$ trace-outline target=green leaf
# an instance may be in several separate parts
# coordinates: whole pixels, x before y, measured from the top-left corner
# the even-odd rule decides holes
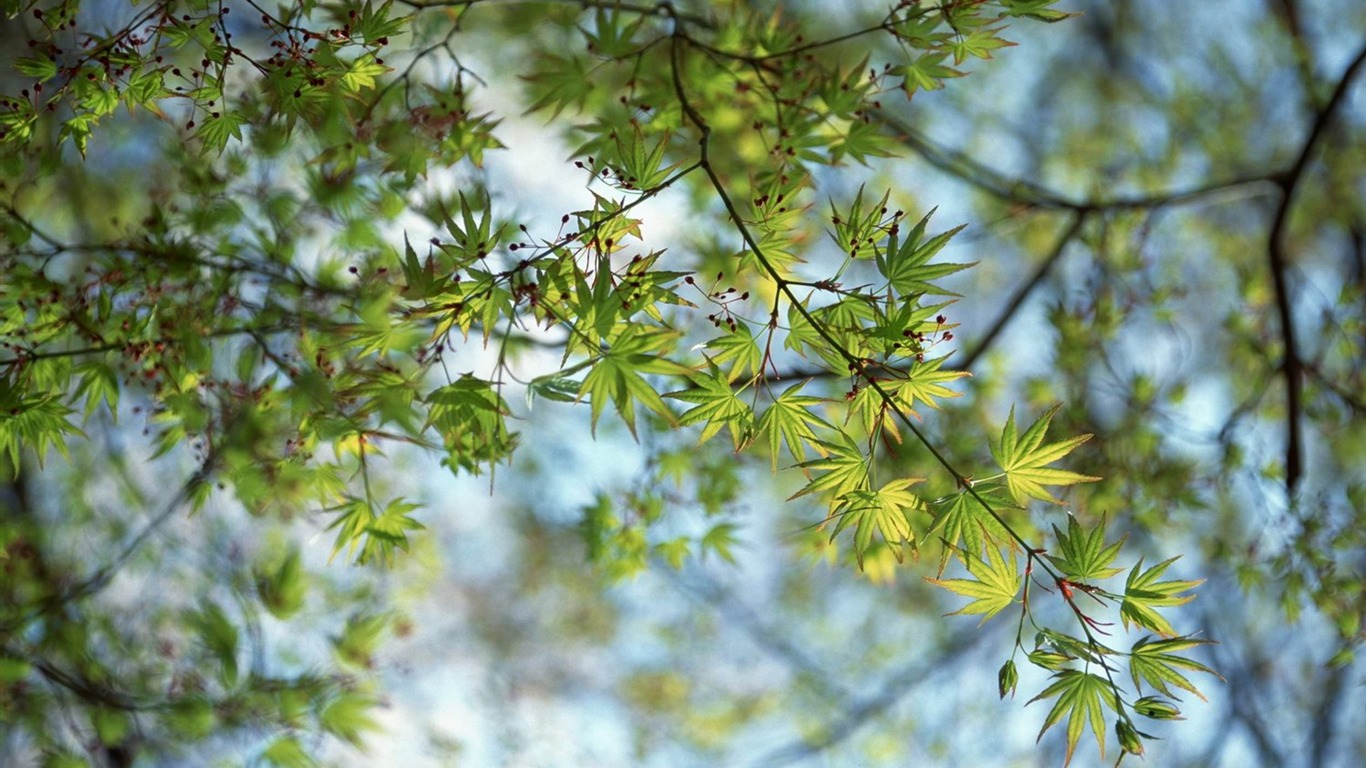
[[[1116,541],[1106,547],[1104,543],[1104,522],[1086,531],[1074,516],[1069,516],[1067,533],[1065,534],[1054,525],[1053,529],[1058,540],[1057,555],[1048,554],[1047,558],[1072,582],[1088,584],[1108,578],[1124,570],[1110,566],[1119,553],[1125,538]]]
[[[54,448],[64,457],[69,456],[65,435],[86,436],[81,430],[69,422],[68,417],[75,412],[63,404],[56,395],[25,393],[14,387],[7,378],[0,378],[0,452],[8,453],[13,466],[20,466],[20,451],[27,448],[33,451],[41,469],[49,448]]]
[[[942,63],[949,55],[945,52],[929,52],[921,55],[911,62],[896,69],[904,79],[903,88],[909,98],[918,90],[932,91],[942,89],[945,85],[944,80],[963,76],[967,74]]]
[[[531,405],[535,397],[539,397],[556,402],[571,403],[575,401],[577,393],[582,389],[582,381],[573,378],[560,373],[538,377],[527,385],[527,404]]]
[[[732,523],[719,523],[709,529],[700,542],[701,551],[704,555],[709,551],[714,552],[728,563],[736,563],[732,550],[739,538],[735,535],[738,526]]]
[[[1144,752],[1142,737],[1147,735],[1139,732],[1134,728],[1129,720],[1122,718],[1115,721],[1115,728],[1117,738],[1124,753],[1141,756]]]
[[[1145,696],[1134,702],[1132,706],[1136,713],[1147,718],[1161,720],[1179,720],[1184,719],[1181,715],[1179,708],[1169,701],[1156,696]]]
[[[12,685],[26,678],[33,670],[32,664],[24,660],[0,656],[0,684]],[[2,550],[0,550],[0,563],[7,558]]]
[[[203,118],[200,122],[196,131],[196,135],[203,143],[206,149],[221,153],[225,150],[229,142],[233,140],[242,141],[242,126],[248,122],[246,116],[236,111],[220,111]]]
[[[487,200],[476,206],[471,205],[462,190],[458,195],[460,209],[458,222],[448,215],[444,215],[444,223],[454,241],[455,251],[448,250],[456,259],[457,266],[464,266],[486,257],[495,248],[502,237],[504,227],[500,224],[496,230],[493,228],[494,219]]]
[[[359,57],[351,63],[346,73],[341,76],[341,82],[343,86],[354,93],[374,87],[376,83],[376,78],[392,70],[393,69],[378,62],[373,53],[366,53]]]
[[[1104,759],[1105,745],[1104,707],[1117,711],[1117,702],[1114,691],[1107,680],[1097,675],[1067,668],[1054,674],[1056,681],[1027,703],[1059,697],[1046,717],[1038,739],[1042,739],[1043,735],[1065,715],[1069,717],[1066,732],[1067,746],[1064,765],[1069,765],[1085,726],[1089,724],[1099,746],[1101,758]]]
[[[627,24],[622,13],[617,8],[608,9],[599,5],[595,12],[593,29],[587,30],[581,29],[587,39],[590,51],[602,57],[610,59],[626,57],[635,51],[639,46],[634,40],[634,36],[646,19],[641,15],[633,14],[633,21]]]
[[[1048,23],[1055,23],[1080,14],[1060,11],[1049,8],[1059,0],[1001,0],[1001,4],[1009,16],[1027,18]]]
[[[1201,584],[1203,580],[1178,580],[1159,582],[1158,580],[1168,567],[1180,557],[1173,557],[1141,572],[1142,559],[1133,567],[1126,582],[1124,599],[1121,605],[1121,617],[1126,629],[1132,623],[1155,632],[1165,637],[1170,637],[1176,634],[1170,623],[1157,612],[1157,608],[1183,605],[1194,599],[1194,595],[1181,594]]]
[[[196,632],[201,643],[217,661],[219,665],[219,676],[225,685],[230,687],[236,684],[238,674],[237,655],[239,636],[237,628],[217,603],[210,601],[187,615],[187,623]]]
[[[910,366],[904,379],[893,381],[895,402],[907,411],[912,411],[917,399],[935,411],[941,409],[936,399],[955,398],[959,397],[963,394],[948,388],[943,384],[971,375],[968,371],[945,371],[940,368],[948,357],[943,357],[915,363]]]
[[[746,323],[737,320],[734,328],[707,342],[705,348],[710,360],[719,365],[732,364],[727,374],[727,380],[732,382],[741,377],[758,375],[762,363],[763,352]]]
[[[861,566],[865,554],[872,544],[875,531],[887,544],[900,563],[904,545],[914,545],[915,539],[911,513],[924,508],[922,500],[908,489],[922,480],[918,478],[893,479],[876,490],[852,490],[840,496],[831,516],[838,521],[831,534],[832,540],[847,527],[854,526],[855,555]]]
[[[837,499],[857,490],[866,490],[869,484],[868,473],[868,461],[861,449],[849,436],[841,434],[841,443],[820,442],[815,445],[824,454],[822,458],[800,463],[798,466],[815,476],[803,488],[789,498],[794,499],[811,493],[828,492]]]
[[[557,118],[564,109],[570,106],[581,108],[593,87],[593,81],[582,59],[576,56],[563,57],[546,54],[540,57],[536,66],[530,75],[521,76],[528,82],[533,101],[527,110],[527,114],[547,108],[551,108],[551,120]]]
[[[635,403],[639,403],[674,424],[674,415],[651,384],[644,378],[644,374],[690,374],[688,369],[662,356],[648,353],[672,345],[678,334],[668,329],[629,325],[622,328],[609,347],[595,362],[583,382],[578,397],[589,396],[592,428],[594,432],[600,416],[609,401],[613,403],[618,414],[635,437]]]
[[[369,731],[378,730],[379,726],[371,714],[376,702],[363,695],[347,693],[339,696],[325,707],[319,715],[319,724],[323,730],[336,736],[357,747],[363,746],[364,734]]]
[[[865,211],[863,196],[864,190],[861,186],[854,200],[848,209],[842,212],[836,208],[833,199],[830,203],[832,224],[834,228],[830,234],[839,249],[851,258],[858,258],[874,252],[875,244],[882,236],[890,191],[884,194],[883,198],[873,203]]]
[[[1168,698],[1176,698],[1168,686],[1175,686],[1193,694],[1203,701],[1205,697],[1179,670],[1198,671],[1222,679],[1218,674],[1206,666],[1180,655],[1182,651],[1210,643],[1211,641],[1182,637],[1158,640],[1146,636],[1131,648],[1129,659],[1130,673],[1136,689],[1141,693],[1144,682]]]
[[[363,562],[373,559],[390,566],[393,561],[395,550],[408,551],[408,531],[426,529],[423,525],[411,517],[410,512],[420,509],[420,505],[395,498],[388,504],[383,512],[371,520],[363,530],[367,538],[365,555],[361,558]]]
[[[287,619],[299,611],[303,606],[307,592],[308,582],[301,565],[299,550],[292,547],[282,559],[279,565],[271,570],[259,572],[256,577],[257,592],[263,604],[272,615],[278,619]]]
[[[789,453],[799,465],[806,461],[806,446],[810,446],[823,455],[825,451],[812,427],[835,428],[810,410],[826,403],[824,398],[800,395],[800,391],[808,382],[799,382],[786,389],[779,397],[774,400],[759,419],[756,431],[756,439],[766,440],[771,459],[772,468],[776,471],[781,444],[785,444]]]
[[[166,721],[175,737],[183,743],[191,743],[204,738],[216,727],[217,720],[212,703],[199,696],[184,696],[174,700],[166,715]]]
[[[312,768],[316,763],[303,747],[298,740],[291,736],[282,736],[274,741],[262,754],[263,760],[280,768]]]
[[[928,241],[924,240],[927,225],[937,209],[931,209],[903,238],[898,231],[888,236],[887,246],[876,254],[875,261],[881,274],[886,278],[890,287],[901,294],[955,295],[934,285],[933,281],[971,267],[976,263],[929,263],[965,225],[961,225],[932,237]]]
[[[955,64],[959,64],[969,57],[973,57],[986,60],[992,58],[992,51],[1005,47],[1010,47],[1017,44],[998,37],[999,32],[1005,27],[980,27],[967,34],[959,36],[951,45],[954,56]]]
[[[691,552],[690,540],[685,537],[678,537],[667,541],[658,543],[654,547],[655,552],[672,568],[676,570],[681,569],[684,563]],[[718,552],[722,557],[730,562],[728,548],[726,548],[724,553]],[[721,546],[728,547],[729,542]]]
[[[695,388],[665,394],[664,396],[696,404],[696,406],[683,413],[678,420],[681,425],[686,426],[706,421],[699,442],[704,443],[719,432],[724,427],[730,432],[734,449],[738,452],[750,441],[752,435],[753,412],[748,404],[741,400],[718,369],[713,364],[709,375],[697,375],[690,378]]]
[[[642,131],[638,125],[634,125],[628,141],[620,131],[617,135],[617,148],[621,166],[618,170],[619,183],[627,189],[645,191],[652,190],[666,180],[679,163],[664,165],[666,154],[670,141],[667,133],[663,135],[651,146],[647,146],[647,142]]]
[[[1044,435],[1053,416],[1061,406],[1057,405],[1050,409],[1028,428],[1023,435],[1018,435],[1012,407],[1000,439],[992,448],[993,456],[1006,475],[1008,488],[1018,503],[1025,504],[1030,498],[1057,503],[1062,502],[1044,490],[1044,486],[1068,486],[1083,482],[1094,482],[1100,478],[1045,466],[1062,458],[1093,436],[1087,434],[1043,446]]]
[[[405,16],[390,18],[389,14],[394,0],[386,0],[379,8],[375,8],[372,0],[367,0],[354,21],[354,33],[364,39],[367,44],[382,44],[388,39],[401,33],[411,17]]]
[[[1018,672],[1014,660],[1012,659],[1005,662],[998,672],[998,690],[1000,698],[1004,699],[1008,695],[1013,697],[1016,691],[1018,683]]]
[[[404,237],[404,257],[402,267],[406,284],[402,292],[404,298],[414,301],[421,301],[438,293],[447,281],[436,277],[434,260],[429,256],[421,264],[405,232]]]
[[[893,157],[896,153],[893,149],[896,145],[894,140],[881,125],[874,122],[855,119],[847,127],[841,140],[831,146],[831,162],[838,164],[844,156],[850,157],[860,164],[867,166],[869,157]]]
[[[72,398],[73,402],[85,398],[84,417],[87,421],[103,401],[112,419],[117,420],[117,410],[120,394],[120,388],[116,371],[101,359],[79,365],[73,372],[79,376],[79,382]]]
[[[358,669],[372,668],[374,661],[374,655],[378,649],[384,633],[389,623],[389,618],[382,614],[357,614],[348,618],[341,635],[333,638],[332,642],[334,654],[343,665]]]
[[[15,70],[29,78],[41,82],[45,82],[57,76],[57,62],[48,56],[40,57],[19,57],[14,60],[11,65]]]
[[[985,549],[1010,540],[1009,532],[975,496],[965,491],[961,491],[953,496],[947,508],[937,516],[925,536],[938,536],[945,545],[941,555],[938,571],[941,576],[950,557],[955,555],[967,565],[974,558],[980,557]],[[1011,501],[1000,496],[988,488],[983,488],[978,493],[998,510],[1010,505]]]
[[[1007,553],[996,546],[987,546],[986,551],[987,559],[983,560],[974,555],[965,559],[967,570],[974,579],[945,579],[929,578],[928,581],[958,594],[973,598],[973,602],[948,615],[970,614],[982,614],[981,624],[1014,602],[1023,582],[1014,553]]]
[[[424,399],[428,406],[428,420],[422,429],[433,428],[441,435],[448,456],[442,461],[453,470],[463,470],[477,474],[485,467],[507,458],[517,445],[517,436],[508,429],[509,406],[497,392],[497,384],[466,374],[456,381],[432,391]]]
[[[329,562],[345,548],[349,557],[359,547],[364,530],[373,518],[373,512],[368,501],[352,496],[330,510],[338,513],[338,517],[328,526],[328,530],[337,529],[337,534],[332,551],[329,557]]]

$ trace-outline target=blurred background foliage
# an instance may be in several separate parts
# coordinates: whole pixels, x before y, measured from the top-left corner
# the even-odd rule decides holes
[[[869,551],[861,574],[814,524],[826,510],[799,498],[795,472],[770,473],[771,458],[651,421],[635,441],[620,423],[604,419],[590,444],[588,411],[507,385],[519,452],[489,475],[452,477],[423,446],[395,444],[367,478],[380,499],[402,494],[426,502],[419,531],[388,571],[329,563],[332,518],[308,506],[304,489],[339,481],[288,464],[265,470],[250,450],[216,459],[237,465],[231,490],[200,474],[206,447],[165,437],[145,399],[130,391],[114,411],[98,409],[62,458],[26,452],[3,459],[0,753],[10,765],[358,764],[503,765],[1059,765],[1066,745],[1056,732],[1033,744],[1045,709],[996,700],[996,674],[1012,623],[941,617],[960,606],[922,579],[937,572],[934,557],[899,565],[888,547]],[[1104,479],[1067,494],[1072,515],[1107,520],[1150,565],[1180,553],[1179,577],[1208,580],[1173,621],[1213,642],[1199,657],[1224,677],[1182,703],[1189,722],[1160,727],[1145,759],[1159,766],[1350,766],[1366,760],[1360,645],[1366,551],[1366,141],[1362,67],[1366,6],[1347,0],[1220,0],[1197,4],[1069,2],[1066,23],[1013,25],[994,59],[963,64],[971,77],[882,106],[888,157],[821,168],[807,222],[810,264],[839,263],[825,235],[825,201],[891,186],[894,206],[935,213],[935,231],[967,223],[944,256],[978,266],[945,282],[960,294],[947,367],[973,373],[955,384],[964,396],[923,413],[923,430],[951,456],[979,456],[1011,406],[1035,414],[1061,401],[1056,434],[1096,434],[1068,467]],[[182,133],[138,110],[102,123],[83,159],[69,148],[5,166],[7,210],[42,211],[34,224],[76,243],[108,242],[169,215],[241,219],[215,248],[318,254],[304,269],[319,289],[279,299],[299,314],[329,315],[328,290],[346,282],[405,220],[404,187],[367,174],[423,134],[378,120],[378,156],[316,158],[354,115],[324,116],[290,139],[263,131],[210,167],[183,161]],[[417,14],[406,47],[433,52],[411,74],[442,89],[425,104],[433,126],[445,107],[475,117],[441,151],[465,159],[432,183],[489,191],[500,218],[545,223],[593,204],[567,155],[593,136],[592,126],[560,134],[543,113],[520,115],[539,95],[523,66],[581,43],[579,4],[490,3]],[[646,243],[687,255],[679,270],[713,275],[731,255],[697,206],[705,195],[685,186],[640,209]],[[791,3],[773,15],[814,39],[876,23],[887,10],[876,4]],[[166,308],[210,307],[245,275],[224,271],[224,285],[182,284]],[[235,413],[229,397],[205,420],[274,435],[269,416]],[[829,52],[849,62],[895,58],[882,39],[858,38]],[[799,366],[780,375],[838,398],[850,381]],[[890,445],[877,459],[899,474],[928,472],[915,447]],[[742,180],[767,149],[733,142],[720,162]],[[34,21],[9,19],[0,30],[0,50],[19,51]],[[490,354],[474,344],[450,357],[456,371],[489,364]],[[547,354],[531,337],[509,348],[534,371]],[[600,86],[584,98],[609,100],[630,85],[571,75]],[[694,554],[674,569],[665,543],[678,536]],[[130,12],[111,2],[87,4],[92,15]],[[1063,526],[1063,510],[1024,523]],[[708,3],[678,4],[705,18]]]

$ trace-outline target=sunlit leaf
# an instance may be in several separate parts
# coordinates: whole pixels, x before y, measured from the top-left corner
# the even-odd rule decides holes
[[[1066,486],[1084,482],[1094,482],[1100,478],[1045,466],[1062,458],[1093,436],[1088,434],[1048,444],[1043,443],[1044,435],[1053,416],[1061,406],[1054,406],[1033,423],[1022,435],[1018,434],[1012,407],[998,443],[992,446],[993,455],[1006,476],[1008,488],[1018,503],[1025,504],[1030,498],[1057,503],[1062,503],[1045,490],[1045,486]]]
[[[1117,700],[1113,689],[1107,680],[1094,674],[1066,668],[1055,674],[1055,681],[1027,703],[1058,697],[1046,718],[1038,738],[1042,739],[1043,735],[1067,715],[1065,766],[1070,763],[1085,727],[1089,725],[1099,747],[1102,760],[1105,752],[1105,742],[1104,709],[1117,710]]]
[[[974,554],[966,559],[966,567],[972,579],[927,579],[932,583],[958,594],[972,598],[972,602],[949,615],[968,614],[982,614],[981,624],[1013,603],[1023,583],[1015,553],[1003,551],[994,545],[987,545],[985,561]]]

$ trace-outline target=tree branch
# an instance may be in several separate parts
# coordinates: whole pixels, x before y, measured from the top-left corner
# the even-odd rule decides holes
[[[57,610],[63,606],[90,596],[105,588],[117,573],[153,534],[172,517],[191,496],[198,486],[207,482],[216,462],[211,455],[204,463],[181,487],[174,497],[126,543],[111,560],[75,584],[42,600],[17,622],[0,625],[0,632],[8,632],[37,618]]]
[[[1073,212],[1071,221],[1057,241],[1051,251],[1041,262],[1027,281],[1016,290],[1000,314],[982,337],[965,352],[963,357],[954,368],[962,370],[970,370],[980,357],[989,349],[1005,326],[1009,323],[1028,297],[1045,278],[1064,253],[1068,244],[1077,236],[1087,217],[1084,212]]]
[[[1300,355],[1288,281],[1287,230],[1296,192],[1307,171],[1314,150],[1346,98],[1349,85],[1366,62],[1366,47],[1362,47],[1338,81],[1330,99],[1318,113],[1296,161],[1278,180],[1283,192],[1268,235],[1268,259],[1275,292],[1275,298],[1284,347],[1284,357],[1281,367],[1287,386],[1287,405],[1286,486],[1288,495],[1293,496],[1303,472],[1302,423],[1302,407],[1303,363]]]
[[[906,123],[884,111],[877,113],[878,119],[897,134],[897,138],[932,166],[999,199],[1019,205],[1039,208],[1069,210],[1081,214],[1115,211],[1150,209],[1197,202],[1214,195],[1243,187],[1273,183],[1282,173],[1268,172],[1237,177],[1186,188],[1141,195],[1121,196],[1091,200],[1077,200],[1029,180],[1009,177],[966,155],[941,146],[915,131]]]
[[[927,683],[935,673],[949,669],[952,661],[972,649],[981,642],[986,633],[963,630],[958,632],[945,643],[947,649],[933,659],[911,662],[897,671],[873,694],[864,698],[844,703],[842,712],[828,720],[818,736],[800,738],[771,750],[752,763],[756,768],[786,765],[814,757],[837,746],[851,737],[867,722],[892,708],[914,692],[918,686]]]

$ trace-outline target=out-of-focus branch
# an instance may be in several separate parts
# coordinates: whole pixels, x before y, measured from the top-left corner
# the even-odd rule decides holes
[[[947,643],[948,648],[933,658],[911,662],[895,673],[871,696],[844,703],[839,713],[829,719],[820,736],[798,739],[769,751],[751,764],[756,768],[782,766],[815,757],[844,742],[871,720],[887,711],[916,691],[919,686],[930,682],[936,671],[950,669],[956,661],[979,644],[986,633],[970,631],[961,631]]]
[[[899,140],[935,168],[1001,200],[1022,206],[1058,210],[1068,210],[1081,214],[1115,211],[1151,209],[1194,202],[1242,187],[1268,184],[1282,175],[1278,172],[1263,172],[1186,188],[1139,195],[1105,197],[1089,200],[1078,200],[1027,179],[1010,177],[964,154],[939,145],[894,116],[881,111],[877,116]]]
[[[790,668],[806,675],[820,688],[821,694],[839,701],[846,701],[853,697],[853,692],[820,664],[788,639],[786,635],[766,622],[748,605],[737,599],[715,580],[696,569],[686,578],[666,567],[660,567],[657,572],[666,577],[670,582],[693,598],[703,602],[723,615],[748,636],[751,641],[766,654],[777,659]]]
[[[1228,686],[1228,695],[1224,698],[1228,705],[1227,720],[1243,725],[1260,757],[1258,764],[1267,765],[1285,765],[1285,756],[1270,735],[1275,731],[1262,712],[1257,698],[1263,691],[1255,684],[1256,674],[1253,669],[1256,660],[1235,658],[1233,651],[1228,646],[1210,645],[1210,651],[1216,658],[1216,667],[1220,670]],[[1205,764],[1213,764],[1228,742],[1228,737],[1212,739]],[[1220,637],[1214,623],[1215,615],[1207,609],[1204,613],[1204,635],[1213,638]],[[1225,734],[1231,729],[1224,727]]]
[[[1313,71],[1312,47],[1305,36],[1302,21],[1302,15],[1298,0],[1268,0],[1267,4],[1271,15],[1285,28],[1295,61],[1296,72],[1303,90],[1304,103],[1312,108],[1319,106],[1314,88],[1315,81]]]
[[[1355,416],[1366,415],[1366,399],[1360,394],[1362,390],[1353,388],[1349,386],[1345,387],[1326,374],[1322,369],[1312,363],[1305,363],[1304,368],[1305,374],[1319,382],[1321,386],[1330,391],[1342,401]]]
[[[1304,370],[1299,350],[1288,282],[1287,230],[1296,192],[1307,171],[1314,150],[1344,101],[1351,83],[1366,61],[1366,47],[1362,47],[1338,81],[1330,99],[1318,112],[1297,159],[1288,171],[1276,179],[1282,188],[1282,195],[1269,232],[1267,250],[1284,348],[1284,357],[1281,367],[1287,386],[1287,408],[1286,485],[1288,494],[1293,496],[1303,472],[1302,423],[1302,390]]]
[[[897,670],[871,695],[860,697],[818,662],[787,640],[784,634],[761,619],[751,608],[735,598],[720,584],[697,572],[685,579],[663,568],[658,571],[667,575],[673,583],[694,598],[701,600],[719,611],[750,638],[760,650],[813,680],[836,712],[819,732],[821,736],[798,739],[768,751],[752,763],[755,768],[787,765],[817,756],[839,745],[851,737],[862,727],[913,693],[917,686],[928,682],[936,669],[951,668],[952,661],[973,649],[985,635],[973,630],[961,630],[945,643],[947,650],[932,659],[923,659],[911,662]]]
[[[1084,213],[1074,212],[1068,225],[1056,242],[1049,254],[1042,260],[1028,280],[1016,290],[1007,302],[1004,308],[983,336],[968,348],[961,359],[955,362],[954,369],[969,370],[984,353],[988,351],[998,336],[1012,319],[1029,296],[1045,278],[1064,253],[1068,244],[1078,235],[1087,217]]]
[[[199,485],[208,482],[216,463],[211,456],[181,487],[174,497],[127,542],[110,561],[76,583],[38,602],[22,621],[27,622],[37,617],[51,613],[69,604],[83,599],[103,590],[146,541],[178,511],[188,501]],[[0,632],[11,631],[13,626],[0,625]]]
[[[110,687],[93,681],[82,675],[65,670],[44,658],[27,653],[19,648],[0,644],[0,655],[9,658],[21,660],[31,665],[45,680],[73,694],[86,703],[120,711],[136,712],[154,708],[158,704],[134,699]]]
[[[1322,768],[1329,765],[1329,750],[1335,735],[1337,714],[1341,710],[1344,691],[1344,675],[1342,670],[1331,668],[1324,669],[1322,674],[1323,684],[1319,686],[1320,698],[1314,714],[1309,746],[1311,753],[1309,764],[1315,768]]]

